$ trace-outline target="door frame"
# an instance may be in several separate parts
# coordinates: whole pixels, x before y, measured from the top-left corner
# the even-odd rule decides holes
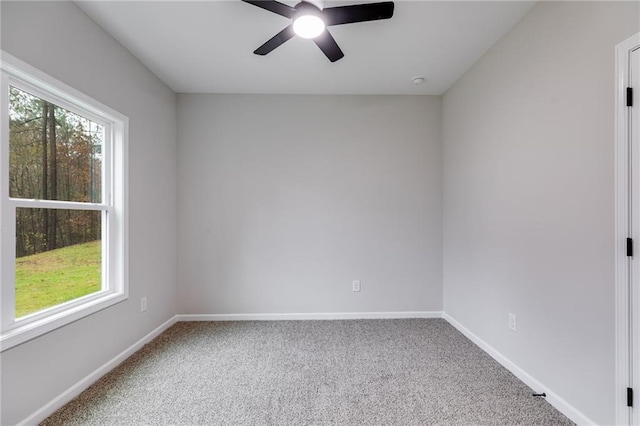
[[[626,98],[630,80],[631,52],[640,49],[640,32],[616,46],[615,147],[615,299],[616,306],[615,331],[616,348],[615,371],[615,402],[616,424],[640,426],[640,411],[639,407],[640,381],[640,279],[631,279],[640,275],[640,212],[640,137],[632,142],[632,110],[627,105]],[[627,407],[627,387],[635,388],[634,409]],[[635,256],[627,257],[627,238],[633,238]],[[635,88],[634,99],[640,99],[640,84],[634,82]],[[632,340],[632,333],[639,337]],[[640,104],[633,107],[640,108]]]

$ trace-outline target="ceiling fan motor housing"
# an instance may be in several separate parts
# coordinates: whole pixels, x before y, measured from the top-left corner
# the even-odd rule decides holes
[[[313,15],[322,18],[322,9],[317,6],[313,3],[309,1],[302,1],[294,7],[297,11],[294,17],[294,21],[299,16],[309,15]]]
[[[308,3],[313,5],[314,6],[319,10],[323,10],[324,6],[324,1],[322,0],[305,0],[300,3],[300,4],[304,3]]]

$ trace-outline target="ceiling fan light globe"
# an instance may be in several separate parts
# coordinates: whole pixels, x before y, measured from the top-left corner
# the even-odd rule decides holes
[[[321,18],[317,16],[313,15],[304,15],[296,18],[293,23],[293,29],[296,34],[297,35],[303,38],[310,39],[316,38],[324,32],[325,28],[325,24]]]

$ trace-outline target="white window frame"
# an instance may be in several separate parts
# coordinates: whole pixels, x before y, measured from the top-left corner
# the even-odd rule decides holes
[[[128,144],[128,118],[116,111],[1,50],[0,98],[0,184],[0,352],[20,344],[120,302],[128,299],[128,215],[127,211],[128,193],[127,178]],[[103,167],[102,195],[100,203],[90,203],[66,201],[19,199],[9,198],[9,86],[15,87],[89,119],[104,126]],[[15,315],[15,211],[19,207],[102,211],[102,290],[17,319]]]

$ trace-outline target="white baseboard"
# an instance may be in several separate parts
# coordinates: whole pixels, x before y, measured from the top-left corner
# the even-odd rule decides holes
[[[503,355],[493,347],[469,330],[447,313],[443,313],[442,317],[469,339],[517,377],[519,379],[536,392],[545,392],[547,396],[545,399],[555,408],[571,420],[578,425],[598,425],[577,409],[551,390]]]
[[[176,315],[146,335],[141,339],[109,361],[98,368],[62,393],[31,415],[17,424],[26,426],[37,425],[60,408],[69,402],[107,373],[117,366],[153,339],[177,322]]]
[[[336,313],[278,313],[256,314],[212,314],[190,315],[189,314],[177,315],[177,321],[265,321],[288,320],[340,320],[363,319],[393,319],[416,318],[442,318],[443,313],[440,311],[403,311],[401,312],[358,312]]]

